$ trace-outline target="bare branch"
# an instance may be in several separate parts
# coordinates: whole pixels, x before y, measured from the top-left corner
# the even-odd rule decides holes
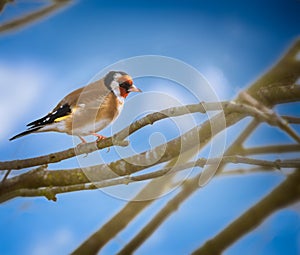
[[[279,61],[279,62],[253,84],[249,88],[247,91],[254,98],[268,107],[271,107],[277,104],[299,101],[300,90],[300,86],[296,84],[297,81],[300,76],[300,62],[297,58],[297,55],[300,51],[300,41],[298,38],[295,42]]]
[[[240,175],[251,174],[255,174],[270,171],[274,172],[274,167],[269,167],[263,166],[265,167],[259,166],[255,167],[249,168],[244,168],[232,169],[223,171],[215,177],[222,177],[227,176]],[[277,173],[281,174],[283,173],[279,172]]]
[[[298,169],[268,195],[259,202],[249,209],[237,219],[224,229],[221,232],[198,249],[193,252],[194,255],[209,254],[222,254],[223,251],[239,239],[244,235],[250,231],[254,229],[266,219],[270,215],[278,210],[282,208],[290,205],[300,199],[300,191],[299,187],[300,179],[300,169]]]
[[[263,154],[280,153],[299,152],[300,150],[300,144],[287,144],[285,145],[276,145],[264,146],[249,148],[244,148],[237,154],[244,155],[252,155]]]
[[[150,114],[137,121],[136,121],[113,136],[102,140],[97,143],[93,142],[85,144],[83,144],[79,147],[72,148],[62,151],[43,156],[32,158],[25,159],[21,160],[15,160],[3,162],[0,162],[0,170],[12,169],[16,170],[39,165],[59,162],[66,159],[83,154],[87,154],[92,152],[96,150],[100,150],[112,146],[116,145],[125,146],[129,143],[122,143],[123,140],[130,135],[141,128],[160,120],[164,119],[168,117],[173,117],[183,115],[189,113],[193,113],[198,112],[205,113],[205,110],[202,104],[195,104],[193,105],[178,107],[174,107],[158,112]],[[215,103],[218,107],[219,110],[219,103]]]
[[[87,154],[99,149],[103,149],[114,145],[127,146],[129,142],[123,141],[112,141],[112,138],[107,138],[102,140],[97,143],[94,142],[83,144],[79,146],[62,151],[42,156],[20,160],[16,160],[0,162],[0,170],[19,170],[25,168],[47,164],[56,163],[66,159],[74,157],[83,154]]]
[[[242,145],[258,126],[259,124],[258,120],[254,119],[255,120],[252,120],[240,134],[236,139],[227,149],[224,153],[224,156],[237,155],[239,155],[239,152],[243,150],[243,149]],[[227,163],[221,163],[216,170],[215,173],[216,176],[221,174],[226,164]]]
[[[115,236],[131,222],[135,217],[149,206],[156,199],[144,199],[149,196],[149,193],[152,194],[154,189],[157,194],[161,194],[161,193],[165,186],[163,182],[157,182],[156,180],[152,180],[129,202],[117,213],[98,230],[94,233],[81,244],[76,250],[72,252],[72,255],[91,254],[97,254],[99,250],[103,247]]]
[[[252,116],[271,125],[278,125],[278,121],[272,117],[274,115],[269,115],[260,111],[257,109],[248,105],[242,104],[236,104],[234,101],[229,102],[203,103],[170,108],[162,111],[150,114],[139,120],[133,123],[116,134],[112,137],[107,138],[100,141],[96,144],[93,142],[81,145],[81,146],[54,153],[48,155],[20,160],[15,160],[3,162],[0,162],[0,170],[17,170],[34,166],[59,162],[66,159],[83,154],[86,154],[101,149],[116,145],[123,146],[129,145],[127,141],[122,141],[131,134],[145,126],[168,117],[174,117],[190,113],[194,113],[198,112],[202,113],[206,113],[206,111],[215,111],[223,108],[226,111],[232,113],[239,113],[242,118],[246,116]]]
[[[185,182],[181,188],[182,190],[164,206],[144,228],[120,251],[116,254],[122,255],[121,254],[127,255],[128,254],[132,254],[148,237],[152,235],[152,234],[170,214],[176,211],[182,202],[183,201],[188,198],[190,194],[198,188],[198,178],[193,179]]]
[[[297,40],[295,44],[289,50],[279,62],[269,72],[265,74],[256,82],[248,89],[248,93],[255,97],[258,101],[270,107],[280,103],[285,103],[299,100],[295,98],[295,94],[299,95],[300,91],[300,86],[295,85],[296,81],[300,76],[300,61],[296,57],[300,50],[300,40]],[[283,193],[280,194],[281,198],[284,193]],[[276,201],[274,204],[277,205]]]
[[[15,0],[0,0],[0,14],[4,9],[6,4],[13,2]]]
[[[97,254],[99,250],[131,222],[137,215],[154,201],[154,199],[144,199],[146,198],[155,191],[155,194],[160,195],[165,186],[169,179],[165,180],[161,180],[158,182],[157,180],[153,180],[149,183],[129,202],[115,215],[98,230],[94,233],[77,248],[72,254]],[[173,108],[175,110],[170,112],[164,112],[163,115],[170,116],[170,113],[174,114],[178,113],[182,110]],[[192,108],[188,108],[188,111],[193,112]],[[204,113],[205,109],[203,108],[200,112]],[[129,131],[125,130],[124,135]],[[209,107],[213,106],[210,103]]]
[[[0,185],[0,202],[18,196],[26,195],[31,196],[40,195],[45,196],[49,199],[56,200],[56,194],[86,189],[93,189],[100,185],[107,186],[145,180],[170,173],[171,168],[167,168],[147,174],[134,176],[130,175],[144,169],[160,163],[166,162],[180,155],[181,139],[187,140],[187,147],[197,147],[194,137],[199,135],[203,144],[207,144],[212,137],[210,121],[223,121],[217,114],[212,120],[204,122],[200,127],[195,127],[181,136],[163,145],[165,153],[159,158],[155,155],[162,149],[162,145],[131,157],[106,164],[90,167],[84,170],[92,173],[100,178],[95,180],[92,184],[81,169],[50,171],[40,168],[9,179]],[[255,99],[268,107],[273,107],[276,103],[291,102],[300,99],[300,87],[294,85],[300,74],[300,62],[295,60],[295,56],[300,50],[300,40],[295,45],[279,63],[248,90],[248,94]],[[96,144],[92,143],[81,146],[77,148],[72,148],[65,151],[36,158],[16,161],[0,162],[1,170],[21,169],[27,167],[56,162],[82,154],[118,144],[122,145],[124,139],[132,133],[146,125],[151,124],[158,120],[172,116],[191,113],[185,109],[179,114],[180,110],[178,107],[171,112],[161,112],[149,119],[149,115],[111,137]],[[273,116],[274,114],[262,109],[243,104],[243,100],[237,99],[238,103],[230,102],[225,102],[226,106],[224,110],[227,127],[234,124],[247,116],[252,116],[256,118],[249,127],[248,131],[244,132],[238,143],[227,151],[227,154],[241,148],[243,142],[246,138],[257,126],[259,121],[265,121],[272,125],[282,126],[282,119]],[[172,199],[131,242],[127,244],[120,253],[125,253],[133,251],[149,237],[161,223],[195,191],[199,188],[198,183],[199,176],[186,182],[182,187],[182,191]],[[86,249],[92,246],[95,252],[104,245],[107,240],[128,224],[123,219],[121,228],[116,226],[118,218],[127,214],[132,219],[150,203],[142,203],[140,207],[135,207],[132,200],[114,219],[113,224],[107,224],[96,234],[110,232],[110,227],[117,227],[101,245],[88,246],[96,239],[88,239]],[[299,161],[265,161],[232,156],[223,158],[222,167],[230,158],[232,163],[261,164],[266,168],[293,167],[299,166]],[[206,103],[204,108],[202,104],[194,105],[199,113],[203,107],[205,113],[207,109],[221,110],[219,102],[218,108],[214,108],[213,103]],[[106,171],[109,169],[121,177],[112,179],[112,172]],[[288,125],[284,126],[286,132],[298,139],[295,135],[287,130]],[[214,164],[213,158],[209,160],[203,159],[207,163]],[[138,208],[138,213],[131,213],[134,208]],[[127,162],[137,162],[137,164],[131,164]],[[143,166],[138,164],[143,161]],[[148,162],[156,162],[147,165]],[[220,127],[219,132],[224,129]],[[199,148],[203,148],[202,144]]]
[[[286,117],[285,115],[281,117],[289,123],[292,124],[300,124],[300,119],[299,117],[287,116]]]
[[[199,188],[198,181],[201,175],[201,173],[195,177],[185,182],[181,192],[168,202],[168,204],[162,208],[156,216],[135,236],[118,254],[130,254],[134,252],[157,228],[166,218],[178,208],[180,204]],[[278,160],[274,161],[270,161],[260,160],[242,157],[232,156],[228,156],[223,158],[221,162],[221,167],[226,163],[239,163],[262,166],[268,168],[279,169],[284,166],[289,168],[292,167],[296,167],[300,166],[300,161],[299,159],[283,161]],[[209,159],[205,162],[200,159],[196,162],[201,164],[197,166],[202,166],[202,167],[206,164],[210,164],[219,163],[218,159]],[[232,171],[231,173],[228,171],[223,175],[236,174],[237,172]],[[220,171],[218,175],[222,175]]]
[[[160,120],[170,117],[174,117],[190,113],[194,113],[198,112],[202,113],[206,113],[206,107],[211,111],[220,110],[220,105],[224,107],[228,107],[232,110],[236,109],[234,110],[241,112],[245,112],[259,117],[260,113],[254,109],[247,106],[243,107],[232,102],[225,102],[221,103],[217,102],[215,103],[203,103],[177,107],[172,107],[163,111],[150,114],[137,121],[120,131],[112,137],[107,138],[100,141],[97,144],[94,142],[83,144],[78,147],[72,148],[62,151],[38,157],[25,159],[21,160],[14,160],[10,161],[0,162],[0,170],[11,170],[9,169],[17,170],[34,166],[59,162],[66,159],[76,156],[90,153],[94,151],[116,145],[123,146],[129,145],[127,144],[129,143],[122,141],[131,134],[143,127],[153,123]],[[263,115],[261,118],[265,118]]]
[[[128,175],[157,164],[165,162],[194,147],[198,140],[194,137],[200,136],[202,140],[207,142],[211,137],[211,132],[210,121],[206,121],[199,127],[195,127],[181,136],[170,141],[165,144],[156,147],[150,150],[130,157],[106,164],[99,165],[85,168],[83,173],[82,169],[64,170],[37,172],[20,175],[7,180],[0,185],[0,196],[21,188],[34,188],[50,186],[64,186],[89,182],[85,174],[86,173],[91,173],[95,179],[96,182],[98,177],[102,180],[114,177],[116,175],[121,176]],[[236,116],[236,114],[228,115],[227,122],[227,127],[231,126],[243,117],[244,117],[243,113]],[[212,118],[219,130],[215,132],[221,132],[225,127],[222,125],[218,125],[219,122],[223,122],[223,118],[218,115]],[[200,145],[202,146],[206,143],[204,142]],[[184,148],[182,142],[182,141],[184,141]],[[135,162],[135,164],[129,163],[131,162]]]
[[[83,190],[90,190],[123,184],[127,185],[133,182],[138,182],[152,179],[164,176],[168,174],[175,174],[181,171],[192,168],[197,167],[203,168],[206,165],[214,165],[219,164],[219,162],[223,163],[245,164],[266,167],[269,169],[294,168],[300,167],[300,160],[298,159],[281,160],[279,159],[274,161],[262,160],[244,157],[234,156],[227,156],[223,158],[215,158],[209,159],[201,158],[194,162],[189,162],[179,166],[172,168],[164,168],[159,170],[144,174],[133,176],[129,175],[121,177],[109,179],[91,183],[86,183],[70,185],[66,186],[54,187],[43,187],[36,189],[22,189],[16,190],[11,193],[6,194],[6,197],[1,197],[0,203],[6,201],[8,197],[8,199],[19,196],[25,197],[40,196],[44,196],[49,199],[56,201],[56,195],[61,193],[65,193]],[[232,171],[228,171],[227,174],[235,174],[238,172]]]
[[[300,63],[296,61],[296,56],[300,49],[300,40],[298,40],[282,59],[267,73],[249,88],[248,93],[258,100],[263,102],[268,106],[272,106],[276,104],[297,101],[299,101],[300,95],[300,91],[299,86],[293,86],[300,75]],[[97,237],[102,237],[98,234],[102,233],[103,236],[113,230],[114,234],[121,230],[125,225],[118,228],[117,223],[119,221],[124,223],[124,217],[129,216],[129,220],[133,219],[137,214],[133,213],[134,209],[134,201],[131,201],[116,215],[99,230],[81,246],[84,247],[83,251],[90,251],[89,247],[92,247],[92,252],[88,254],[95,254],[105,243],[101,244],[97,250]],[[182,190],[178,196],[177,205],[173,199],[163,209],[165,213],[160,213],[161,218],[166,218],[173,212],[172,208],[176,209],[188,196],[198,189],[198,177],[193,180],[193,185],[189,185],[191,189]],[[227,155],[241,148],[242,143],[257,126],[259,122],[257,120],[253,120],[249,126],[248,130],[241,135],[238,139],[239,141],[227,151]],[[138,246],[150,236],[155,229],[162,223],[164,219],[161,219],[159,223],[154,227],[149,224],[145,227],[152,229],[148,234],[139,240]],[[132,211],[128,214],[124,213],[126,211]],[[110,222],[114,222],[114,224],[109,224]],[[158,214],[156,218],[160,218]],[[145,207],[143,203],[143,210]]]
[[[50,5],[43,8],[39,10],[24,16],[0,25],[0,33],[6,32],[17,29],[34,22],[40,19],[45,17],[50,14],[56,11],[66,5],[69,4],[70,0],[56,0]]]
[[[261,100],[265,104],[270,107],[274,105],[286,103],[297,102],[300,92],[300,85],[294,84],[298,78],[300,74],[300,61],[296,61],[296,56],[294,61],[294,63],[290,65],[286,65],[281,71],[277,70],[280,74],[284,71],[286,76],[290,75],[290,77],[283,77],[280,79],[286,79],[292,81],[285,83],[284,81],[280,82],[275,82],[274,84],[266,83],[270,86],[263,87],[256,92],[257,100]],[[290,66],[294,73],[290,74],[288,70],[285,70],[287,66]],[[256,88],[251,86],[251,90],[247,90],[252,92]],[[275,72],[271,74],[275,76],[272,80],[277,76]]]
[[[282,118],[271,109],[267,107],[260,102],[259,102],[254,98],[246,92],[245,93],[244,91],[240,93],[239,98],[240,98],[256,108],[267,114],[270,123],[272,123],[277,126],[295,140],[299,143],[300,143],[300,138],[297,133],[293,130],[291,126],[289,126],[287,121]]]

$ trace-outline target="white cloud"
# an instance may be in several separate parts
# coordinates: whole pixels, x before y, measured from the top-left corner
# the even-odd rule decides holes
[[[215,66],[209,66],[203,70],[201,70],[204,76],[208,81],[212,87],[215,91],[217,95],[221,100],[230,99],[233,95],[234,94],[232,88],[231,84],[230,84],[225,75],[221,69]]]
[[[69,248],[73,242],[73,236],[71,231],[65,228],[62,228],[57,231],[54,235],[44,237],[43,239],[40,238],[34,242],[30,252],[27,254],[34,255],[42,255],[63,254],[67,254]]]
[[[43,73],[40,69],[23,65],[16,66],[0,63],[0,91],[1,89],[0,98],[0,117],[1,121],[0,128],[1,129],[0,136],[0,140],[5,139],[10,135],[11,135],[13,127],[18,123],[18,119],[22,117],[26,112],[34,103],[45,80]]]

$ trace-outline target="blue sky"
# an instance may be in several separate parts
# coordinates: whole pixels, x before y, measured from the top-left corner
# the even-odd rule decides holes
[[[243,88],[247,86],[272,65],[299,34],[300,14],[300,1],[295,0],[281,1],[144,1],[95,1],[78,1],[46,19],[14,32],[4,33],[0,37],[0,116],[3,120],[0,125],[0,160],[31,157],[65,149],[73,146],[73,139],[67,135],[51,133],[32,135],[9,143],[8,138],[24,129],[25,124],[48,113],[64,95],[88,82],[102,69],[120,60],[141,55],[160,55],[174,58],[193,66],[207,78],[220,99],[231,99]],[[99,191],[87,191],[60,195],[56,203],[48,201],[44,198],[18,198],[3,204],[0,209],[0,254],[67,254],[117,212],[126,202]],[[136,254],[187,254],[213,236],[235,218],[270,191],[285,178],[281,172],[269,174],[219,178],[215,179],[185,202],[177,212],[171,216],[139,250]],[[272,215],[259,227],[227,250],[224,254],[300,254],[300,227],[299,206],[295,205]],[[103,249],[103,254],[113,254],[121,248],[155,212],[159,210],[173,194],[169,194],[153,203],[149,212],[142,215]],[[169,81],[149,77],[136,79],[143,92],[167,92],[186,103],[194,102],[180,87]],[[178,134],[169,123],[159,123],[131,137],[131,142],[139,152],[150,147],[147,139],[154,132],[160,132],[169,140]],[[263,124],[247,145],[252,146],[262,143],[293,142],[285,135]],[[1,23],[21,13],[25,13],[41,6],[39,1],[21,1],[17,4],[8,5],[0,17]],[[51,169],[76,167],[79,163],[75,160],[69,160],[53,165]],[[111,153],[100,152],[104,159],[108,161],[118,158],[112,149]],[[230,130],[227,137],[231,137],[246,124],[247,120]],[[280,112],[292,111],[297,113],[295,106],[287,105],[279,107]],[[103,131],[104,136],[110,133],[109,128]],[[128,100],[132,100],[139,95],[130,95]],[[131,109],[125,107],[124,114]],[[285,157],[300,156],[293,154]],[[126,192],[126,187],[119,190]]]

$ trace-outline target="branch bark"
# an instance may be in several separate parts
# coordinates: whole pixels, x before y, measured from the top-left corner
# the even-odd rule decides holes
[[[268,195],[254,206],[249,209],[242,215],[223,230],[217,235],[191,254],[193,255],[220,254],[228,247],[239,239],[244,235],[250,231],[254,229],[266,219],[270,215],[278,210],[282,208],[290,205],[300,199],[300,190],[299,186],[300,180],[300,169],[298,169],[292,174]]]
[[[174,212],[178,209],[181,204],[190,196],[199,189],[199,180],[202,174],[198,174],[197,176],[191,179],[186,181],[183,186],[181,191],[164,206],[157,215],[155,215],[153,219],[144,227],[141,230],[119,253],[120,254],[132,253],[134,251],[150,236],[153,234],[153,233],[159,226],[165,220]],[[232,145],[228,148],[224,154],[227,155],[233,152],[241,146],[241,145],[255,129],[259,123],[255,120],[249,124],[246,128],[239,136]],[[216,175],[220,175],[222,169],[225,164],[221,163],[217,169]]]
[[[93,142],[85,144],[79,147],[72,148],[62,151],[38,157],[19,160],[15,160],[3,162],[0,162],[0,170],[17,170],[30,167],[47,164],[54,163],[77,156],[84,154],[86,154],[115,145],[125,146],[128,144],[123,142],[124,139],[138,130],[148,125],[151,125],[157,121],[162,120],[169,117],[174,117],[179,116],[190,113],[198,113],[196,112],[205,113],[206,110],[202,103],[185,106],[177,107],[173,107],[164,110],[160,112],[149,114],[141,119],[136,121],[113,136],[102,140],[97,143]],[[211,110],[220,110],[220,103],[219,102],[215,103],[210,103],[209,106]],[[226,105],[226,102],[222,103]]]
[[[51,4],[37,11],[31,13],[24,16],[0,25],[0,33],[2,33],[18,29],[36,21],[37,21],[47,16],[70,3],[70,0],[53,0]],[[6,4],[9,0],[6,1],[4,0],[4,4]],[[1,9],[1,4],[0,7]]]
[[[134,175],[128,175],[121,177],[113,178],[96,182],[90,183],[86,183],[63,186],[34,188],[35,189],[19,189],[6,194],[0,197],[0,203],[5,201],[14,197],[22,197],[45,196],[47,199],[56,201],[56,195],[58,194],[77,191],[86,190],[91,190],[96,189],[123,184],[127,185],[133,182],[137,182],[154,179],[160,177],[167,175],[174,175],[181,171],[197,167],[203,168],[204,166],[211,165],[218,165],[221,161],[221,164],[229,163],[238,164],[244,164],[265,167],[269,169],[276,169],[278,170],[282,168],[300,168],[300,160],[298,159],[281,160],[279,159],[274,161],[254,159],[245,157],[235,156],[226,156],[222,158],[213,158],[211,159],[201,158],[194,162],[189,162],[179,166],[172,168],[165,168],[148,173],[144,174]],[[34,171],[43,171],[43,168],[40,168]],[[232,173],[238,173],[232,171]]]
[[[274,106],[276,104],[297,101],[299,101],[300,88],[294,85],[300,74],[300,62],[295,59],[300,49],[300,40],[298,40],[278,63],[267,73],[248,89],[248,93],[257,100],[270,107]],[[133,251],[142,244],[171,213],[173,204],[174,202],[174,208],[176,208],[195,191],[198,189],[196,179],[192,179],[189,189],[183,190],[172,200],[155,216],[151,222],[144,227],[134,239],[126,245],[124,249],[121,250],[120,254],[130,251]],[[239,137],[234,145],[227,150],[227,153],[231,153],[241,148],[243,142],[248,136],[257,126],[257,121],[253,121],[249,126],[249,130],[245,132]],[[217,172],[219,174],[222,168],[221,166]],[[160,212],[164,210],[164,215]]]
[[[276,145],[264,146],[248,148],[244,148],[240,150],[239,154],[242,155],[252,155],[265,154],[280,153],[299,152],[300,150],[300,144],[288,144],[284,145]]]
[[[158,164],[165,162],[194,147],[197,142],[196,136],[202,137],[203,145],[211,138],[211,132],[210,121],[214,121],[215,125],[222,127],[217,132],[223,131],[223,127],[222,123],[218,125],[218,122],[223,122],[223,118],[218,115],[211,120],[204,123],[199,127],[195,127],[181,136],[170,141],[165,144],[158,146],[151,150],[123,159],[113,162],[85,168],[84,171],[80,168],[79,169],[50,171],[38,171],[30,172],[5,180],[0,186],[0,197],[15,190],[23,188],[35,188],[51,186],[65,186],[90,182],[86,175],[93,176],[93,181],[98,181],[108,179],[116,176],[123,176],[128,175]],[[246,115],[242,114],[237,114],[233,113],[227,117],[227,127],[232,125]],[[130,162],[135,162],[135,164],[131,164]],[[183,140],[185,144],[181,144]]]
[[[92,181],[103,181],[108,180],[117,174],[119,176],[125,176],[139,171],[160,163],[169,161],[179,156],[180,152],[183,152],[200,145],[195,143],[195,135],[200,136],[203,143],[199,148],[199,150],[212,139],[211,127],[210,122],[213,121],[217,127],[219,122],[224,120],[219,115],[217,115],[210,120],[205,122],[199,127],[195,127],[180,137],[172,140],[165,144],[126,159],[121,159],[117,161],[106,164],[90,167],[84,170],[98,177]],[[296,55],[300,49],[300,39],[278,63],[278,64],[249,88],[246,92],[252,97],[268,107],[272,107],[277,104],[288,102],[300,101],[300,86],[294,85],[300,74],[300,63],[296,59]],[[43,166],[39,168],[7,180],[0,185],[0,197],[5,198],[5,197],[14,198],[9,194],[16,194],[21,191],[33,189],[44,188],[49,189],[59,187],[69,188],[73,185],[80,185],[91,182],[81,169],[50,171],[45,170]],[[95,145],[95,143],[44,156],[40,158],[35,162],[31,159],[17,161],[1,162],[0,167],[2,170],[21,169],[25,167],[41,165],[60,161],[67,158],[115,145],[114,141],[122,142],[127,136],[143,126],[150,124],[157,120],[177,114],[181,110],[177,108],[169,115],[158,113],[154,120],[144,117],[141,122],[136,122],[112,137],[102,141]],[[152,224],[146,226],[135,239],[122,249],[126,251],[127,247],[133,250],[146,240],[157,227],[198,188],[198,179],[200,176],[186,182],[182,188],[182,191],[171,200],[151,222]],[[241,147],[243,140],[257,127],[258,121],[265,121],[272,125],[278,124],[278,121],[263,111],[254,107],[248,106],[242,98],[237,98],[236,103],[230,103],[224,111],[227,127],[231,126],[247,116],[253,116],[258,119],[253,122],[252,128],[239,142]],[[120,212],[115,219],[113,224],[109,224],[103,225],[107,232],[111,226],[116,226],[117,219],[127,213],[131,219],[138,214],[131,213],[134,207],[129,206]],[[42,193],[50,199],[55,199],[55,192]],[[184,139],[186,143],[186,147],[184,151],[180,151],[182,144],[180,139]],[[88,249],[90,244],[95,241],[94,236],[87,243],[84,249]],[[145,208],[146,202],[139,207],[138,212]],[[110,238],[120,230],[123,226],[114,231]],[[161,154],[159,152],[163,150],[166,152],[160,157],[156,156]],[[234,151],[240,147],[236,146],[230,151]],[[224,128],[220,128],[217,132],[221,132]],[[127,162],[135,162],[138,164],[131,164]],[[129,205],[135,204],[130,201]],[[102,247],[98,245],[97,248]],[[143,164],[137,165],[142,162]]]
[[[97,143],[93,142],[82,145],[62,151],[38,157],[19,160],[0,162],[0,170],[19,170],[25,168],[47,164],[60,162],[60,161],[84,154],[86,154],[105,148],[117,145],[120,146],[125,146],[129,143],[123,140],[138,130],[150,124],[151,125],[157,121],[170,117],[174,117],[194,113],[205,113],[208,111],[214,111],[223,110],[228,112],[241,114],[241,118],[248,116],[252,116],[262,121],[268,122],[271,125],[277,125],[277,121],[272,119],[272,117],[248,105],[242,104],[237,104],[234,102],[222,102],[208,103],[202,102],[202,103],[170,108],[163,110],[163,111],[150,114],[135,122],[117,133],[112,137],[101,140]]]
[[[0,0],[0,14],[2,12],[7,4],[12,2],[15,0]]]

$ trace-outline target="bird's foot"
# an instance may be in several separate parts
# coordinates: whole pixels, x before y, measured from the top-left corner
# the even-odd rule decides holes
[[[97,142],[98,142],[106,138],[105,136],[95,133],[92,133],[92,136],[93,134],[96,138],[97,137],[96,143]]]
[[[78,136],[81,141],[82,142],[78,145],[87,143],[85,139],[83,137],[79,136]]]
[[[104,136],[96,133],[93,133],[91,134],[97,137],[96,143],[97,143],[102,140],[108,138]],[[109,147],[107,150],[107,154],[110,150],[110,149]]]

